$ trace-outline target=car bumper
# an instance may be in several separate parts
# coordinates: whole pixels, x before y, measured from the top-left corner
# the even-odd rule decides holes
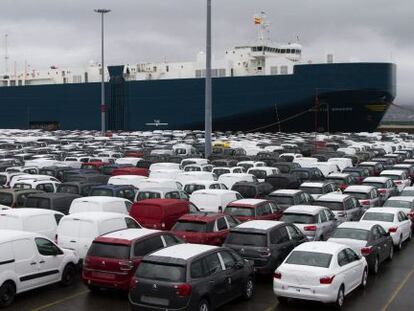
[[[118,289],[127,291],[128,290],[129,290],[130,279],[131,278],[127,277],[124,279],[111,280],[107,280],[105,279],[92,277],[91,275],[86,275],[83,271],[82,276],[82,280],[85,285],[108,288]]]
[[[252,258],[244,257],[244,259],[248,260],[252,266],[254,270],[255,273],[262,274],[269,274],[273,273],[276,268],[276,264],[274,264],[272,260],[268,260],[259,258]]]
[[[190,304],[190,300],[189,302],[186,306],[179,308],[170,308],[167,306],[159,306],[149,305],[138,303],[132,301],[130,295],[128,295],[129,305],[130,303],[131,310],[136,311],[183,311],[194,310],[198,307]]]
[[[277,296],[289,298],[316,301],[324,303],[331,303],[336,301],[338,289],[334,287],[336,285],[326,286],[327,285],[319,286],[299,286],[295,284],[291,284],[284,282],[274,280],[273,285],[273,290],[275,295]]]

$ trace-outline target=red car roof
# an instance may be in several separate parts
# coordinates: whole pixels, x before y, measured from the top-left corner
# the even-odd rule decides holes
[[[227,206],[229,207],[233,206],[234,207],[242,207],[251,208],[255,208],[262,204],[272,202],[270,201],[262,201],[264,202],[260,202],[256,204],[246,204],[234,202],[229,203]]]
[[[192,214],[187,214],[180,217],[179,220],[190,221],[202,222],[206,223],[213,222],[217,219],[224,216],[223,214],[217,213],[196,213]]]
[[[190,203],[189,202],[185,200],[173,199],[145,199],[147,200],[142,200],[134,203],[133,206],[139,205],[138,206],[142,205],[146,205],[146,206],[150,205],[155,206],[186,206]]]

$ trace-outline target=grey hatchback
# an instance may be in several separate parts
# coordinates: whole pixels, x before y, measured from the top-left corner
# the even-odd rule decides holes
[[[275,269],[279,266],[291,251],[298,245],[308,240],[305,236],[295,225],[278,221],[264,220],[253,220],[241,224],[234,228],[232,228],[223,245],[235,250],[244,258],[253,264],[256,272],[260,274],[268,274],[273,273]]]
[[[253,296],[255,284],[254,279],[254,271],[251,265],[231,249],[220,247],[196,244],[181,244],[162,249],[144,257],[139,266],[130,286],[129,298],[131,309],[139,311],[160,310],[193,310],[206,311],[213,310],[239,297],[249,299]]]

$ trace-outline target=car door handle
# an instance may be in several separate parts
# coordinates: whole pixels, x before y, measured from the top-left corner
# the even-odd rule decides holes
[[[76,243],[78,241],[73,240],[69,241],[72,243]]]
[[[43,260],[38,263],[42,264],[46,262],[45,261]]]
[[[31,262],[30,265],[36,265],[38,263],[34,262]]]

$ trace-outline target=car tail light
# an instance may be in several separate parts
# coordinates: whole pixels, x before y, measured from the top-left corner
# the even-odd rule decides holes
[[[366,256],[370,255],[373,251],[374,250],[373,247],[364,247],[362,248],[361,249],[361,254],[365,256]]]
[[[266,248],[262,249],[258,252],[260,252],[260,256],[263,257],[267,257],[271,256],[271,250],[269,248]]]
[[[338,217],[348,218],[347,217],[347,213],[345,212],[338,212]]]
[[[397,232],[397,228],[395,227],[391,227],[391,229],[390,227],[388,231],[391,233],[393,233]]]
[[[129,288],[130,286],[130,290],[134,289],[136,288],[138,283],[138,279],[134,276],[133,276],[130,281]]]
[[[134,265],[132,261],[119,261],[119,267],[121,271],[129,271],[133,269],[134,267]]]
[[[370,205],[370,201],[368,200],[361,200],[360,203],[362,205]]]
[[[378,189],[378,193],[382,195],[386,193],[386,189]]]
[[[335,276],[335,275],[331,276],[327,276],[320,278],[320,284],[328,285],[332,283]]]
[[[413,219],[414,217],[414,212],[412,211],[413,212],[410,212],[406,215],[411,219]]]
[[[304,231],[315,231],[317,230],[317,226],[316,225],[312,225],[310,226],[306,226],[304,227]]]
[[[342,191],[346,189],[347,187],[347,185],[345,184],[341,184],[339,187]]]
[[[281,272],[277,271],[275,271],[273,275],[274,278],[277,279],[281,279],[282,277],[282,276]]]
[[[166,227],[165,223],[162,223],[161,226],[163,229]]]
[[[395,180],[394,183],[398,185],[402,184],[402,181],[400,180]]]
[[[174,287],[176,290],[176,294],[181,297],[186,297],[190,295],[191,295],[192,290],[192,286],[189,284],[185,283],[183,284],[175,285]]]

